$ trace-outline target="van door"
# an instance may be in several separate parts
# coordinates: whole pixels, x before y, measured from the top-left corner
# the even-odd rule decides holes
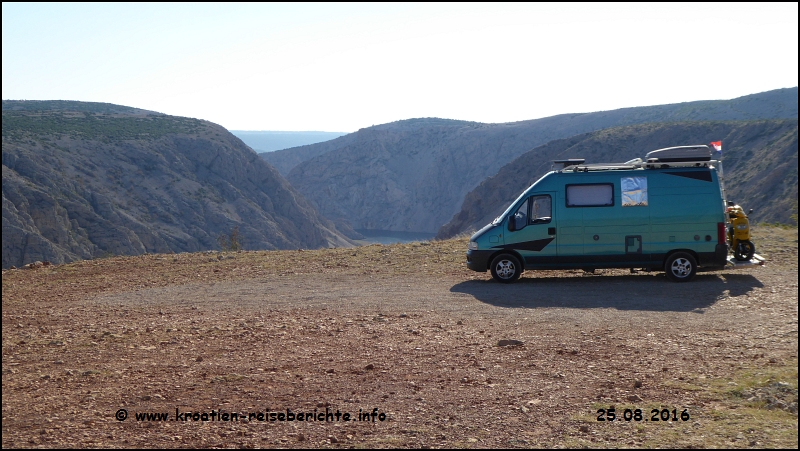
[[[584,238],[583,225],[583,209],[579,208],[568,208],[566,205],[565,191],[560,191],[555,206],[558,217],[558,256],[559,262],[563,264],[578,267],[582,267],[577,263],[583,255]]]
[[[557,246],[556,223],[557,219],[554,215],[553,201],[556,193],[534,193],[522,202],[515,212],[509,215],[507,220],[509,226],[504,239],[504,248],[514,250],[523,256],[525,268],[535,268],[555,264],[555,257],[557,257]]]
[[[595,196],[600,202],[583,207],[584,245],[584,260],[588,267],[632,267],[636,266],[647,267],[649,263],[648,247],[650,243],[650,211],[646,176],[640,173],[636,175],[627,174],[621,175],[619,185],[613,179],[613,183],[580,186],[587,190],[591,189],[596,192]],[[604,187],[608,194],[599,195]]]

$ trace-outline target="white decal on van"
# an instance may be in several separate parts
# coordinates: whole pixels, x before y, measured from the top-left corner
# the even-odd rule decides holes
[[[621,199],[623,207],[638,206],[648,206],[647,181],[647,177],[621,177]]]

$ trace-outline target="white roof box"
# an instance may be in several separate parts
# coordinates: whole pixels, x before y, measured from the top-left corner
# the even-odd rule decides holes
[[[694,146],[683,146],[666,148],[652,151],[646,154],[646,160],[648,163],[663,162],[679,162],[702,161],[711,161],[711,149],[706,145],[696,145]]]

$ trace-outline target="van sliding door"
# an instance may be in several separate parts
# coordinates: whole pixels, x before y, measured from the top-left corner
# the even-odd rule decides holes
[[[626,177],[622,179],[636,179],[620,181],[619,176],[606,182],[566,186],[566,203],[568,210],[582,210],[583,220],[583,254],[578,260],[583,261],[586,267],[619,267],[648,266],[649,258],[642,250],[650,235],[649,210],[647,202],[646,177]],[[644,190],[635,192],[632,187],[634,185]]]

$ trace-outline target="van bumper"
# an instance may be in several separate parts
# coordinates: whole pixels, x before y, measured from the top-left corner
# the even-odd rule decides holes
[[[468,250],[466,255],[467,257],[467,267],[471,270],[478,272],[486,272],[488,268],[489,263],[489,259],[496,250]]]
[[[727,263],[728,249],[728,245],[724,243],[716,245],[715,252],[714,264],[724,267]]]

